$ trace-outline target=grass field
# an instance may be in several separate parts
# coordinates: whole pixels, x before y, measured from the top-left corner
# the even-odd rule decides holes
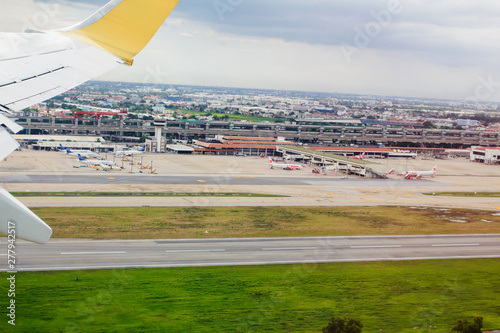
[[[434,193],[423,193],[424,195],[441,196],[446,196],[467,197],[500,197],[500,192],[438,192]]]
[[[246,115],[226,114],[222,113],[210,112],[211,115],[216,116],[220,118],[221,117],[228,116],[230,122],[231,121],[237,121],[260,122],[264,121],[271,122],[285,122],[281,119],[278,119],[267,117],[250,116]],[[183,114],[196,115],[207,116],[209,112],[202,112],[194,110],[182,110]]]
[[[263,194],[255,193],[231,193],[195,192],[11,192],[12,195],[16,197],[93,197],[109,197],[134,196],[167,197],[238,197],[286,197],[282,195]]]
[[[54,231],[53,237],[62,238],[198,238],[254,237],[370,235],[445,234],[500,233],[500,214],[490,211],[480,211],[474,210],[407,207],[185,207],[166,207],[132,208],[37,208],[32,210],[52,227]]]
[[[162,269],[142,269],[106,271],[21,272],[16,275],[16,331],[7,324],[6,308],[8,300],[6,295],[1,298],[0,315],[0,332],[234,332],[320,332],[332,314],[361,318],[365,333],[429,332],[429,322],[433,333],[450,332],[454,322],[466,316],[484,316],[484,329],[500,329],[500,260],[492,259],[476,260],[446,260],[403,262],[345,263],[313,265],[252,266]],[[6,274],[0,275],[1,290],[8,290]]]

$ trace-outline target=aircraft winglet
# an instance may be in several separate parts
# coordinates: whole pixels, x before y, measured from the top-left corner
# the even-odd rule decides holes
[[[179,0],[112,0],[91,16],[82,22],[74,26],[59,31],[71,37],[99,47],[116,56],[124,60],[125,64],[132,65],[133,59],[149,42],[176,6]]]
[[[52,229],[46,224],[23,204],[4,189],[0,188],[0,232],[7,235],[11,229],[15,229],[15,237],[42,244],[47,243],[52,234]]]

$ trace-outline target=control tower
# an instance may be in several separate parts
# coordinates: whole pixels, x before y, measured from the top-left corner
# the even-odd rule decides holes
[[[156,152],[161,152],[163,147],[162,144],[164,140],[163,141],[162,131],[165,127],[167,122],[167,120],[162,118],[156,118],[154,121],[155,130],[156,148]]]

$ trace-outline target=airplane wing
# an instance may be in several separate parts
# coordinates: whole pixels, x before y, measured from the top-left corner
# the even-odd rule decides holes
[[[64,29],[49,31],[31,31],[24,33],[0,33],[0,162],[19,146],[9,133],[18,133],[22,128],[3,115],[18,111],[56,96],[89,80],[97,77],[120,65],[133,65],[133,59],[148,43],[180,0],[112,0],[87,19],[77,25]],[[16,237],[40,243],[46,243],[53,232],[47,225],[20,202],[4,190],[0,188],[0,232],[7,234],[9,222],[14,222],[17,227]]]
[[[101,75],[119,65],[119,58],[102,50],[79,41],[73,40],[58,33],[28,33],[20,34],[9,33],[0,35],[0,50],[5,54],[0,54],[0,108],[6,111],[18,111],[58,95],[84,82]]]
[[[19,132],[23,128],[3,115],[2,115],[0,111],[0,161],[3,160],[11,153],[19,147],[19,145],[15,139],[9,134],[8,129],[15,133]]]
[[[0,232],[7,235],[13,226],[16,238],[22,238],[34,242],[42,244],[47,243],[52,234],[52,229],[46,224],[36,215],[4,189],[0,188],[0,209],[1,213],[0,218]]]
[[[134,57],[145,47],[180,0],[113,0],[83,22],[65,29],[50,31],[35,31],[27,33],[0,33],[0,110],[9,111],[18,111],[58,95],[80,84],[97,77],[122,64],[132,65]]]

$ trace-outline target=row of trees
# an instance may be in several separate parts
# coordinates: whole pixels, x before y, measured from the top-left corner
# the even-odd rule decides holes
[[[332,316],[327,326],[322,329],[322,333],[361,333],[362,331],[363,325],[359,319],[346,318],[340,317],[336,317],[338,318]],[[483,319],[482,317],[476,317],[472,318],[467,318],[460,320],[458,320],[452,328],[452,332],[467,333],[482,333]]]

